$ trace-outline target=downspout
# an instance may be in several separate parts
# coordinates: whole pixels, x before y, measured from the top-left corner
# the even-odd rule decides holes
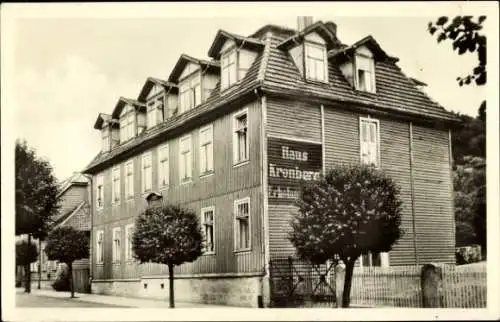
[[[262,222],[263,238],[262,242],[264,255],[264,276],[262,277],[261,288],[261,299],[258,303],[260,307],[267,307],[270,302],[270,271],[269,267],[270,263],[269,227],[268,204],[268,192],[267,169],[268,165],[267,154],[267,135],[266,131],[267,127],[267,97],[255,89],[254,92],[261,100],[261,119],[260,136],[261,158],[262,162],[261,166],[262,194]]]
[[[417,265],[419,264],[418,259],[417,252],[416,229],[416,222],[415,199],[414,176],[414,169],[413,146],[413,125],[411,121],[409,123],[409,152],[410,156],[409,160],[410,164],[410,179],[411,199],[412,221],[413,236],[413,240],[414,254],[415,264]]]

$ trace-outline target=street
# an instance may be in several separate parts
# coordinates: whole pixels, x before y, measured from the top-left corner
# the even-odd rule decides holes
[[[16,307],[30,307],[34,308],[47,307],[85,307],[94,308],[98,307],[103,308],[124,308],[128,306],[123,306],[107,304],[103,304],[99,303],[78,301],[78,300],[67,298],[57,298],[30,294],[20,293],[16,293]]]

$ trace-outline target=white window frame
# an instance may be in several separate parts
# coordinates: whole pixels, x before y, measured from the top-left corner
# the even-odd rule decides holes
[[[183,78],[182,80],[179,80],[179,114],[184,113],[196,107],[201,104],[202,100],[202,91],[201,87],[202,80],[201,69],[198,68],[197,70]],[[198,91],[195,91],[197,87]]]
[[[203,254],[206,255],[211,255],[215,254],[215,206],[208,206],[210,207],[205,207],[201,209],[201,219],[202,229],[204,236],[204,241]],[[212,212],[212,221],[211,225],[212,229],[212,246],[213,250],[206,250],[207,231],[206,227],[207,225],[205,221],[205,214],[209,212]]]
[[[214,170],[214,165],[213,148],[214,146],[213,141],[213,124],[204,127],[199,130],[199,166],[200,176],[205,176],[211,174]],[[208,132],[208,137],[203,136]]]
[[[193,170],[192,163],[192,145],[191,134],[189,134],[184,136],[179,139],[179,178],[181,184],[190,182],[192,179],[192,174]],[[183,157],[186,153],[186,162],[184,162]],[[184,144],[190,148],[188,149],[185,148]],[[183,143],[187,141],[189,143]],[[185,173],[188,176],[184,176]]]
[[[354,67],[355,88],[360,91],[371,93],[376,93],[376,86],[375,67],[375,63],[374,58],[369,56],[358,53],[354,54]],[[360,82],[358,69],[364,71],[365,75],[369,73],[369,76],[365,76],[365,81],[369,79],[370,87],[368,89],[368,83],[365,84],[365,88],[363,90],[360,86]],[[358,59],[365,59],[369,61],[369,70],[362,68],[358,67]]]
[[[154,127],[163,121],[164,116],[163,118],[164,102],[165,98],[163,94],[158,94],[148,100],[147,105],[147,127],[150,128]]]
[[[136,133],[136,121],[135,108],[131,106],[126,106],[124,110],[120,116],[120,143],[126,142],[135,137]]]
[[[233,114],[233,132],[232,137],[233,135],[233,165],[238,165],[247,163],[250,159],[249,152],[250,141],[249,120],[249,116],[248,109],[244,109]],[[239,148],[238,135],[239,118],[245,114],[247,119],[246,130],[246,158],[240,160],[239,156],[240,152]]]
[[[235,46],[222,53],[220,58],[221,66],[221,80],[220,85],[222,91],[229,88],[235,84],[239,81],[238,68],[238,51]],[[230,76],[233,71],[234,81]],[[230,62],[231,56],[233,56],[234,61]],[[227,60],[227,65],[226,63]]]
[[[250,197],[239,199],[234,201],[234,252],[242,252],[251,250],[251,241],[252,243],[251,234],[251,213]],[[238,206],[246,203],[248,206],[248,215],[247,219],[248,225],[248,234],[247,232],[248,240],[248,247],[243,248],[239,246],[240,234],[241,234],[238,216]]]
[[[369,259],[369,263],[364,263],[362,254],[359,259],[360,266],[361,268],[366,267],[381,267],[383,268],[388,267],[390,266],[389,259],[389,253],[387,252],[379,252],[381,266],[373,266],[372,263],[373,260],[371,251],[368,253]]]
[[[133,199],[134,195],[134,163],[133,159],[126,161],[124,168],[125,188],[125,197],[124,195],[125,200]],[[129,167],[131,171],[129,173]]]
[[[133,234],[134,224],[127,224],[125,227],[125,260],[130,262],[134,260],[133,254],[132,243]]]
[[[96,245],[96,264],[101,265],[104,263],[104,231],[102,230],[97,230],[96,233],[96,241],[95,239]]]
[[[102,210],[104,207],[104,176],[105,175],[101,174],[97,176],[96,181],[96,209],[98,210]]]
[[[364,152],[363,154],[364,149],[367,149],[362,146],[366,144],[363,139],[363,131],[362,133],[363,123],[366,122],[371,123],[376,125],[376,139],[377,141],[375,143],[377,152],[376,153],[376,163],[373,165],[377,168],[380,168],[380,145],[381,147],[380,138],[380,120],[369,117],[360,117],[359,120],[359,134],[360,158],[360,162],[364,164],[369,164],[369,162],[364,156]]]
[[[112,204],[116,205],[120,204],[121,196],[121,169],[119,165],[112,169]],[[114,182],[117,182],[117,186],[116,188],[116,183]],[[118,174],[115,173],[117,172]]]
[[[160,190],[169,186],[170,175],[169,154],[169,144],[168,143],[162,145],[158,147],[158,185]],[[166,155],[166,157],[162,157],[162,150],[164,150]],[[163,167],[163,163],[167,163],[165,167]]]
[[[111,147],[110,143],[111,141],[109,128],[107,127],[106,127],[102,129],[102,150],[103,152],[107,152],[110,151],[110,147]]]
[[[153,168],[152,155],[151,150],[147,152],[142,154],[141,159],[141,189],[143,193],[145,192],[152,191],[152,186]],[[146,163],[146,161],[149,157],[149,163]],[[146,185],[149,183],[149,186]],[[147,167],[145,166],[150,165]]]
[[[321,82],[328,83],[328,63],[326,47],[325,45],[312,42],[306,40],[304,43],[304,71],[306,79]],[[308,57],[308,47],[311,48],[320,49],[323,53],[323,59],[321,60],[315,57]],[[321,70],[323,74],[323,79],[318,78],[317,75],[316,65],[318,63],[324,65],[318,70]],[[312,76],[310,71],[313,66],[316,72],[316,76]],[[316,63],[311,66],[312,62]]]
[[[121,260],[121,247],[122,249],[121,240],[121,228],[119,227],[114,227],[112,231],[112,260],[113,264],[120,264]],[[118,247],[117,249],[117,245],[116,241],[118,241]],[[117,238],[117,235],[119,235],[119,238]]]

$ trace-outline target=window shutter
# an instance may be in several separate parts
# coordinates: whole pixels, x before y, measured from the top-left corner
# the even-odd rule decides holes
[[[360,147],[361,151],[361,158],[362,162],[366,162],[369,161],[369,150],[368,143],[369,145],[368,132],[368,124],[366,121],[362,120],[360,123],[360,127],[361,145]]]

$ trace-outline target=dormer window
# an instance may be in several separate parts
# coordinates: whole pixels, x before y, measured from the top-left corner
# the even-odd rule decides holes
[[[221,55],[221,91],[229,87],[233,84],[237,82],[237,53],[236,49],[233,49]]]
[[[355,65],[356,71],[355,76],[356,82],[355,82],[357,90],[364,91],[372,93],[375,93],[375,71],[374,60],[373,58],[363,54],[355,54]]]
[[[180,113],[183,113],[195,107],[201,103],[201,82],[200,71],[198,70],[185,78],[179,82]]]
[[[162,121],[163,121],[164,98],[164,96],[163,95],[159,95],[149,100],[147,104],[147,127],[150,128],[154,127]]]
[[[136,129],[136,120],[135,109],[131,106],[127,105],[123,110],[120,116],[120,142],[122,143],[127,141],[135,137]]]
[[[304,43],[305,49],[305,75],[307,79],[316,81],[327,82],[328,80],[327,76],[328,72],[327,56],[326,49],[324,45],[307,42]]]

